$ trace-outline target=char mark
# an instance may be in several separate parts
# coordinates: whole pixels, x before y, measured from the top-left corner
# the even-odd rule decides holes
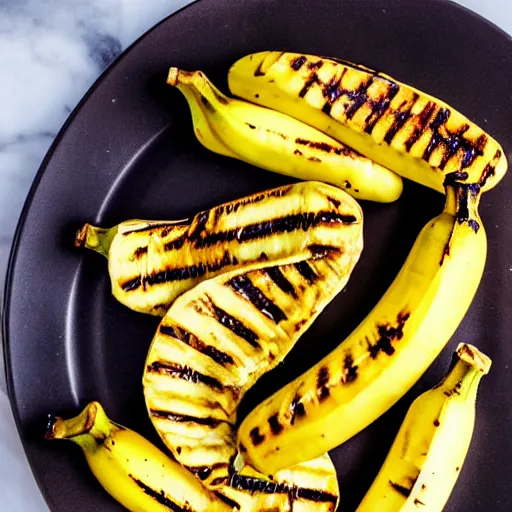
[[[147,254],[148,252],[148,246],[144,246],[142,247],[138,247],[134,252],[133,257],[136,259],[140,259],[142,256]]]
[[[247,276],[242,274],[242,275],[237,276],[228,281],[228,284],[231,288],[245,299],[252,303],[254,307],[270,319],[277,324],[287,318],[285,313],[267,297],[263,293],[260,289],[255,286]]]
[[[258,427],[256,427],[251,430],[249,434],[251,441],[254,446],[257,446],[264,442],[265,438],[260,432]]]
[[[378,101],[371,102],[371,107],[372,111],[368,116],[365,121],[365,133],[371,134],[375,126],[390,106],[392,101],[400,89],[397,83],[389,82],[389,86],[387,96]]]
[[[210,417],[197,417],[188,415],[178,414],[173,412],[151,409],[150,414],[152,417],[169,420],[169,421],[179,423],[194,423],[198,425],[207,426],[212,428],[216,428],[222,423],[228,424],[227,421],[214,418]]]
[[[217,479],[217,481],[212,481],[212,485],[228,485],[237,490],[246,491],[250,493],[277,494],[286,494],[293,499],[301,499],[321,503],[331,503],[335,504],[337,501],[337,497],[329,492],[320,490],[300,487],[286,483],[281,483],[243,475],[235,472],[233,475]]]
[[[207,356],[217,363],[223,366],[226,365],[233,365],[234,361],[231,356],[210,345],[207,344],[184,328],[178,326],[164,325],[160,325],[159,332],[163,335],[172,337],[183,342]]]
[[[398,314],[396,325],[393,326],[388,323],[377,326],[378,335],[379,337],[375,344],[368,343],[368,349],[371,357],[374,359],[378,356],[381,351],[390,357],[395,351],[393,343],[402,339],[403,335],[403,331],[406,321],[410,318],[410,313],[403,311]]]
[[[279,422],[279,418],[278,414],[275,414],[269,418],[268,421],[271,430],[274,435],[278,435],[282,432],[284,428],[282,424]]]
[[[167,269],[148,275],[143,278],[139,277],[134,278],[121,284],[121,288],[126,292],[134,290],[138,288],[143,284],[152,286],[156,284],[160,284],[170,282],[179,281],[201,277],[209,273],[217,272],[230,265],[235,265],[239,262],[225,250],[223,258],[219,261],[212,263],[201,263],[189,266]]]
[[[186,233],[183,233],[178,237],[168,242],[164,245],[164,251],[180,250],[183,246],[185,243],[187,239]]]
[[[275,266],[276,267],[269,267],[263,270],[269,277],[281,290],[297,300],[297,294],[293,285],[285,276],[279,267]]]
[[[295,267],[300,274],[305,279],[311,284],[312,284],[318,279],[318,275],[314,271],[307,261],[303,261],[294,264]]]
[[[160,362],[156,361],[147,366],[147,372],[154,373],[164,374],[174,378],[178,378],[187,381],[195,383],[201,383],[211,388],[222,391],[225,387],[218,379],[203,374],[194,370],[190,367],[168,362]]]
[[[234,510],[240,510],[241,506],[240,504],[228,497],[219,491],[215,490],[217,491],[213,491],[213,492],[219,499],[225,503]]]
[[[168,509],[173,512],[194,512],[192,508],[186,504],[181,506],[173,501],[166,495],[164,490],[157,491],[140,480],[129,474],[129,476],[135,483],[144,493],[152,498],[157,502]]]
[[[427,125],[435,109],[435,103],[430,101],[425,105],[423,110],[417,117],[415,121],[415,126],[412,132],[409,137],[405,143],[406,150],[409,152],[413,146],[418,140],[425,131]]]
[[[257,334],[251,329],[245,326],[241,321],[218,306],[210,299],[209,304],[217,321],[236,335],[246,341],[254,348],[259,349],[258,338]]]
[[[329,371],[328,367],[321,367],[318,373],[317,378],[317,396],[320,402],[321,402],[328,398],[330,394],[329,385],[328,387],[329,381]]]
[[[345,147],[339,147],[328,143],[322,142],[317,142],[305,139],[299,137],[295,139],[296,144],[309,147],[313,149],[321,151],[327,153],[333,153],[337,155],[347,155],[356,153],[355,150],[349,149]]]
[[[369,101],[368,94],[368,89],[372,84],[374,79],[372,75],[365,83],[361,84],[357,90],[352,92],[349,96],[351,103],[345,111],[346,118],[349,120],[353,118],[356,113],[363,105]]]
[[[315,70],[313,70],[313,71],[305,82],[303,87],[299,93],[299,97],[304,98],[307,93],[314,83],[321,84],[321,83],[317,75]]]
[[[228,464],[224,463],[215,463],[208,466],[184,466],[187,470],[197,476],[200,480],[204,481],[211,475],[213,471],[223,468],[227,468]]]
[[[451,114],[450,109],[441,108],[429,127],[432,132],[430,141],[423,154],[423,158],[427,163],[430,159],[432,154],[437,147],[442,146],[443,152],[441,162],[439,167],[442,171],[448,162],[457,152],[462,151],[462,155],[460,168],[464,169],[472,165],[477,156],[482,156],[487,141],[487,137],[484,133],[475,141],[469,140],[463,136],[469,130],[469,125],[465,124],[455,133],[451,133],[445,128],[447,135],[441,134],[440,128],[445,125]]]
[[[313,227],[325,224],[345,224],[349,225],[357,222],[357,218],[353,215],[347,215],[329,211],[322,211],[315,213],[305,213],[293,214],[259,223],[250,224],[239,228],[221,232],[207,234],[193,241],[196,248],[203,248],[226,243],[236,240],[240,243],[243,243],[264,238],[275,234],[288,233],[302,229],[304,232]]]
[[[336,254],[340,254],[340,250],[339,247],[335,247],[327,245],[312,244],[308,246],[308,249],[311,253],[313,259],[317,259],[325,257],[329,255]]]
[[[302,398],[298,395],[296,395],[290,404],[290,411],[291,415],[290,424],[293,426],[297,418],[299,419],[304,417],[306,415],[306,411],[303,403],[301,402]]]
[[[136,277],[121,284],[121,288],[126,292],[129,292],[139,288],[142,284],[141,279],[140,277]]]
[[[304,56],[301,56],[294,59],[290,62],[290,66],[291,66],[293,70],[298,71],[304,64],[307,60],[308,59]]]
[[[389,483],[392,488],[406,498],[409,497],[410,494],[412,490],[412,488],[408,488],[398,484],[390,480]]]
[[[405,124],[411,116],[411,111],[418,98],[419,97],[417,93],[414,93],[412,102],[406,110],[402,110],[395,112],[395,118],[391,126],[388,130],[384,138],[384,140],[387,144],[391,144],[393,140],[396,135]]]
[[[343,383],[347,384],[353,381],[357,378],[358,374],[357,375],[358,366],[354,365],[354,361],[353,356],[349,353],[347,353],[344,360],[343,365],[344,370],[343,375]]]

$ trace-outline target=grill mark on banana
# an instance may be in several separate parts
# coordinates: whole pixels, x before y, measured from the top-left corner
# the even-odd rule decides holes
[[[313,284],[317,279],[317,275],[311,266],[306,261],[295,263],[295,267],[303,278],[308,281],[309,284]]]
[[[195,383],[200,383],[205,385],[205,386],[219,390],[223,390],[224,386],[219,380],[213,377],[205,375],[189,367],[167,362],[160,362],[156,361],[147,367],[147,372],[154,373],[165,374],[171,377],[181,379]]]
[[[173,412],[150,409],[150,416],[158,418],[167,420],[171,422],[182,423],[192,423],[203,426],[214,428],[218,427],[220,424],[224,423],[229,425],[226,420],[221,420],[210,417],[197,417],[180,414],[173,413]]]
[[[233,358],[228,354],[212,346],[207,344],[191,333],[187,330],[175,325],[161,324],[159,330],[162,335],[172,337],[184,342],[209,357],[215,362],[224,366],[234,364]]]
[[[445,136],[441,135],[439,129],[446,123],[452,112],[446,108],[439,110],[435,119],[430,124],[429,121],[435,109],[435,104],[430,101],[420,114],[412,115],[411,112],[419,97],[418,93],[413,93],[412,102],[407,110],[395,113],[395,121],[388,130],[384,138],[387,144],[391,144],[397,134],[409,119],[416,126],[411,135],[405,142],[405,146],[408,152],[428,127],[432,131],[431,140],[422,158],[426,161],[430,160],[432,153],[439,145],[443,145],[443,154],[440,169],[444,169],[447,163],[460,148],[464,151],[461,168],[469,167],[475,158],[483,155],[483,148],[487,142],[487,138],[484,134],[474,142],[462,137],[469,127],[456,133]],[[333,104],[341,97],[345,97],[349,100],[344,106],[344,114],[348,120],[352,119],[357,111],[365,104],[369,105],[373,112],[367,119],[363,128],[365,132],[371,134],[373,128],[388,107],[400,88],[398,84],[388,79],[383,80],[377,72],[356,66],[349,66],[355,69],[359,69],[370,75],[356,90],[342,88],[341,83],[346,72],[345,68],[339,81],[325,83],[319,78],[315,67],[298,96],[305,97],[312,85],[317,84],[321,86],[326,102],[322,110],[326,113],[330,114]],[[377,102],[370,98],[368,90],[375,80],[380,80],[388,85],[386,95]],[[376,120],[370,119],[376,109],[382,111]],[[325,59],[337,61],[344,65],[348,64],[335,59]],[[380,107],[382,101],[386,106],[385,110]],[[292,68],[296,71],[295,67],[291,64]]]
[[[293,285],[285,276],[281,270],[278,266],[264,269],[264,270],[271,280],[283,291],[288,294],[295,299],[297,298],[297,293]]]
[[[263,292],[253,285],[249,277],[245,275],[241,275],[233,278],[227,284],[240,295],[275,323],[277,324],[287,318],[285,313],[267,297],[265,296]]]
[[[256,223],[245,226],[241,228],[222,232],[211,233],[197,238],[194,242],[195,248],[203,248],[226,243],[235,240],[241,243],[249,241],[259,240],[274,234],[287,233],[299,230],[307,231],[311,227],[321,226],[323,224],[333,224],[337,223],[346,224],[351,224],[357,221],[353,215],[343,215],[328,211],[324,211],[315,214],[309,213],[303,213],[274,218],[263,223]]]
[[[241,398],[260,376],[276,366],[326,305],[344,286],[360,254],[362,230],[359,218],[354,224],[337,224],[338,235],[334,238],[345,250],[325,251],[316,259],[279,266],[270,266],[233,276],[221,275],[205,281],[179,297],[169,309],[152,343],[147,359],[144,380],[144,392],[148,411],[161,411],[160,417],[151,416],[156,429],[177,460],[200,479],[213,492],[244,512],[274,509],[293,509],[293,503],[301,500],[313,510],[333,512],[337,501],[334,467],[327,459],[321,458],[275,474],[272,482],[255,471],[247,473],[234,471],[236,410]],[[217,402],[222,405],[222,418],[213,409],[211,414],[195,405],[211,395],[209,389],[196,378],[188,379],[186,391],[180,386],[181,374],[151,372],[154,362],[180,368],[185,367],[220,383],[223,390],[215,389]],[[233,364],[224,364],[205,354],[205,344],[231,357]],[[345,195],[334,194],[329,204],[338,208]],[[176,416],[180,420],[184,415],[201,421],[173,421]],[[255,335],[239,336],[241,326]],[[317,475],[314,469],[315,465],[321,470]],[[258,340],[258,346],[254,347],[253,340]],[[201,340],[202,345],[197,345],[196,338]]]
[[[337,496],[328,492],[289,485],[285,483],[278,483],[271,481],[237,474],[225,477],[221,477],[211,482],[211,486],[228,485],[235,489],[252,492],[260,492],[266,494],[287,494],[292,501],[300,499],[304,499],[314,502],[320,502],[336,504],[337,500]]]
[[[238,259],[225,251],[223,257],[215,263],[203,263],[175,268],[170,268],[142,277],[137,277],[125,282],[120,285],[124,292],[131,292],[141,287],[145,290],[147,286],[153,286],[159,284],[168,283],[202,277],[210,273],[215,273],[223,269],[228,266],[238,264]]]
[[[212,300],[208,296],[208,307],[213,311],[213,315],[219,323],[231,331],[237,336],[245,340],[253,347],[260,350],[260,346],[258,342],[258,335],[251,329],[245,326],[242,321],[229,314],[221,308],[215,305]]]
[[[148,485],[141,480],[136,478],[130,474],[129,476],[136,485],[142,489],[144,493],[151,497],[160,504],[168,509],[173,512],[195,512],[191,507],[185,505],[183,507],[178,504],[174,502],[166,495],[164,490],[160,490],[158,491]]]

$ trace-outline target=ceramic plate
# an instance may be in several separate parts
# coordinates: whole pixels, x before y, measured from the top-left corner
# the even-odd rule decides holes
[[[451,2],[439,0],[319,0],[312,2],[293,0],[201,0],[163,21],[131,46],[98,80],[67,121],[41,166],[20,220],[9,267],[4,322],[9,390],[19,430],[32,468],[52,512],[81,512],[122,510],[91,476],[78,449],[66,443],[50,443],[42,440],[47,413],[73,415],[91,399],[101,400],[111,417],[159,443],[145,411],[141,381],[144,359],[159,319],[135,313],[116,302],[110,293],[106,262],[101,256],[73,248],[74,231],[85,221],[110,226],[129,218],[180,219],[206,207],[293,180],[208,152],[194,139],[188,108],[180,93],[164,84],[168,66],[203,70],[226,92],[226,71],[235,60],[250,52],[277,49],[341,57],[382,71],[449,102],[499,140],[512,162],[512,40],[493,25]],[[339,475],[342,511],[353,511],[378,471],[412,399],[441,379],[456,344],[462,340],[475,344],[494,358],[493,369],[481,384],[476,427],[471,449],[446,510],[509,512],[511,499],[512,449],[512,348],[510,336],[512,329],[512,225],[510,218],[512,179],[510,175],[482,199],[481,213],[488,234],[489,250],[485,275],[469,312],[443,353],[418,383],[395,407],[355,438],[332,452]],[[443,195],[407,182],[402,199],[391,205],[365,204],[365,249],[348,286],[330,305],[298,343],[284,365],[261,380],[244,402],[244,412],[329,352],[359,323],[392,282],[422,226],[442,210]]]

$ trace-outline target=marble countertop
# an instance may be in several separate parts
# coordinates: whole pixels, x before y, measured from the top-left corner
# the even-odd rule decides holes
[[[190,2],[188,0],[95,0],[80,3],[75,0],[0,0],[0,137],[0,306],[2,302],[6,265],[15,227],[30,185],[45,154],[61,126],[77,103],[109,63],[138,37],[161,19]],[[33,479],[15,429],[5,389],[4,373],[0,371],[0,509],[12,512],[43,512],[48,510]],[[512,34],[512,3],[508,0],[456,0],[461,4],[477,12]],[[0,355],[0,370],[3,362]]]

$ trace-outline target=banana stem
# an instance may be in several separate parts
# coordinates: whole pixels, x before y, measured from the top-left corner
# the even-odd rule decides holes
[[[476,389],[481,378],[488,373],[491,366],[491,360],[474,346],[463,343],[459,343],[452,362],[452,368],[440,385],[448,396],[454,393],[464,398],[470,393]]]
[[[72,441],[79,445],[85,451],[92,452],[98,449],[112,433],[113,425],[110,421],[101,405],[97,402],[90,402],[80,414],[75,417],[65,420],[63,418],[52,416],[49,417],[45,438],[48,440],[63,439]]]
[[[75,239],[75,246],[80,248],[84,247],[95,251],[108,258],[110,247],[113,240],[118,231],[118,226],[108,229],[97,227],[86,223],[77,233]]]
[[[481,193],[481,189],[479,183],[468,183],[459,180],[468,177],[465,175],[461,177],[456,173],[447,174],[444,184],[446,197],[444,211],[446,213],[456,216],[459,222],[478,221],[479,217],[478,209]]]
[[[179,69],[175,67],[171,67],[168,73],[167,84],[179,88],[186,97],[185,91],[190,91],[194,97],[195,95],[206,109],[215,110],[231,101],[229,98],[216,88],[203,72],[199,71],[190,72]]]

